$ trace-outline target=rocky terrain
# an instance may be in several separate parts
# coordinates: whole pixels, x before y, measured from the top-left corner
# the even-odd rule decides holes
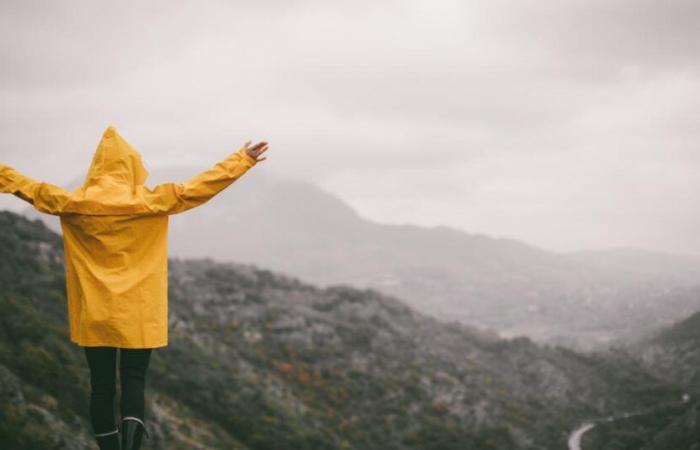
[[[170,345],[155,352],[148,377],[147,419],[152,431],[148,448],[189,449],[464,449],[565,449],[567,434],[585,419],[645,407],[680,397],[682,389],[642,365],[623,350],[589,355],[560,347],[539,345],[526,338],[501,339],[496,335],[456,322],[445,322],[418,312],[398,298],[374,290],[342,284],[320,287],[288,275],[247,264],[176,258],[170,259]],[[61,237],[39,222],[8,212],[0,212],[0,448],[26,449],[35,448],[75,449],[89,448],[88,373],[82,350],[68,340]]]

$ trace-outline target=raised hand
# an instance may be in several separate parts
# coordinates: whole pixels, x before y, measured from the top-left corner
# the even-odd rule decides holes
[[[252,141],[248,140],[243,147],[248,155],[257,160],[257,162],[264,161],[266,157],[259,158],[260,155],[266,151],[269,147],[267,141],[262,141],[257,143],[251,147],[250,145]]]

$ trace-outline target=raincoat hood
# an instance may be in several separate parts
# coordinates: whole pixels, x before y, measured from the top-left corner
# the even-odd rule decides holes
[[[146,213],[150,211],[149,205],[144,202],[143,196],[144,184],[149,174],[143,163],[141,154],[132,147],[117,131],[115,127],[109,126],[104,132],[94,154],[83,185],[74,191],[64,208],[64,212],[95,215],[126,214],[133,214]]]
[[[108,187],[131,188],[144,184],[149,174],[143,164],[141,155],[120,135],[114,127],[109,126],[104,132],[101,140],[95,152],[82,189],[88,189],[95,186]]]

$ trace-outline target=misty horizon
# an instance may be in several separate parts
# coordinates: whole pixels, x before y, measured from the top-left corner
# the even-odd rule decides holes
[[[700,257],[700,253],[675,251],[659,248],[628,245],[621,245],[581,247],[572,246],[568,248],[553,248],[507,235],[499,235],[491,233],[486,230],[476,230],[459,228],[453,225],[440,223],[430,224],[412,223],[403,221],[397,222],[384,222],[365,215],[355,207],[347,204],[355,213],[363,219],[376,224],[400,226],[411,225],[421,227],[430,228],[443,226],[463,232],[470,235],[479,236],[500,240],[513,240],[548,252],[565,254],[569,253],[588,252],[621,251],[637,251],[672,255],[693,258]],[[188,165],[180,164],[171,164],[158,167],[148,167],[149,176],[145,184],[150,187],[170,181],[184,181],[188,173],[195,174],[207,168],[201,164],[192,164]],[[6,210],[24,214],[28,212],[35,213],[32,206],[27,206],[26,202],[12,196],[2,196],[0,200],[0,210]],[[80,185],[84,177],[79,175],[63,183],[55,183],[67,188],[74,188]],[[342,202],[347,203],[335,193],[331,192],[326,189],[307,180],[294,180],[311,184],[333,196]],[[183,174],[177,179],[168,176],[169,173]],[[284,175],[272,173],[266,176],[285,178]]]

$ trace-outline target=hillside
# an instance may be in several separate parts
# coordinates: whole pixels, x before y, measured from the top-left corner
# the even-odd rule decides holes
[[[295,278],[251,265],[174,258],[170,260],[170,346],[154,353],[148,380],[147,417],[153,430],[149,448],[160,449],[437,449],[559,449],[565,446],[567,433],[584,419],[639,408],[678,397],[681,390],[651,374],[623,352],[589,356],[559,347],[540,346],[525,338],[504,340],[454,322],[444,323],[415,311],[398,299],[370,289],[359,289],[346,285],[318,287]],[[91,442],[87,417],[88,371],[80,348],[69,342],[65,311],[62,240],[42,223],[8,212],[0,212],[0,412],[0,448],[26,449],[35,448],[78,449]]]
[[[688,395],[687,402],[682,403],[660,404],[644,412],[610,422],[603,422],[585,436],[583,450],[595,450],[612,448],[624,450],[700,450],[700,311],[660,332],[630,346],[631,351],[639,356],[646,370],[663,380],[683,388],[684,392]],[[700,297],[700,289],[696,289],[693,294]]]

